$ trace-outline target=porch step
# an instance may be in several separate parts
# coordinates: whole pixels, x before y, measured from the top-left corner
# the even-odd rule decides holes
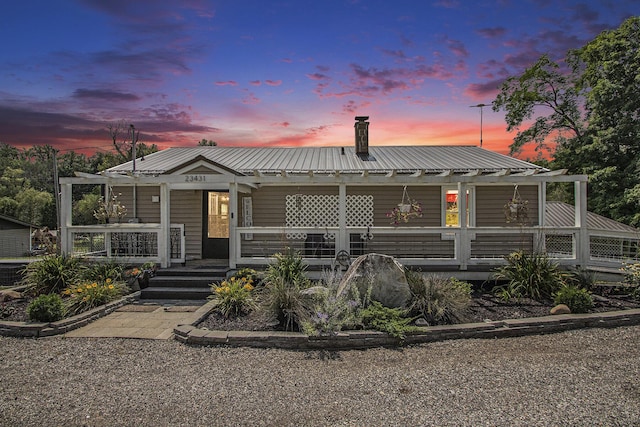
[[[215,282],[219,282],[225,279],[227,274],[227,269],[162,269],[157,271],[156,276],[150,278],[148,287],[141,289],[140,300],[206,300],[211,294],[210,285]]]

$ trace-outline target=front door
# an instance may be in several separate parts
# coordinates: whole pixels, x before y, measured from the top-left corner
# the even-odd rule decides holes
[[[229,192],[204,191],[203,210],[203,232],[202,257],[206,259],[228,259],[229,255]]]

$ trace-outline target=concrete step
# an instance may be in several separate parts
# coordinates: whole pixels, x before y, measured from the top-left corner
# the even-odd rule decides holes
[[[210,288],[196,287],[160,287],[151,286],[142,289],[140,297],[141,300],[206,300],[211,294]]]

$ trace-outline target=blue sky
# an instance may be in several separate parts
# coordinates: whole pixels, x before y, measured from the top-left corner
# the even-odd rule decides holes
[[[603,30],[617,28],[627,17],[640,14],[640,3],[636,0],[569,1],[557,0],[397,0],[257,1],[175,0],[27,0],[4,3],[0,23],[0,36],[4,42],[0,54],[0,142],[26,147],[42,143],[89,153],[109,149],[108,124],[120,121],[136,125],[145,143],[166,147],[194,145],[203,138],[217,141],[221,145],[255,146],[352,145],[354,116],[370,115],[370,143],[376,145],[454,144],[475,145],[479,144],[480,111],[469,106],[493,101],[501,82],[532,64],[542,54],[561,59],[569,49],[581,47]],[[505,153],[514,135],[505,132],[504,114],[483,108],[483,138],[485,148]]]

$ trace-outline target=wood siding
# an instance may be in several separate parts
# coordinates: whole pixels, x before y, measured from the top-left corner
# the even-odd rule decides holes
[[[21,227],[23,228],[12,228],[0,229],[0,257],[21,257],[29,255],[30,247],[30,232],[29,228]]]
[[[518,227],[522,224],[514,223],[507,223],[505,217],[505,204],[512,198],[514,191],[513,185],[508,186],[478,186],[475,188],[476,214],[476,226],[481,227]],[[531,226],[538,225],[538,186],[532,185],[522,185],[518,187],[518,191],[522,199],[528,200],[528,222],[524,225]]]
[[[347,195],[373,195],[374,201],[374,226],[392,226],[392,220],[386,215],[402,201],[403,191],[403,186],[352,186],[347,188]],[[402,223],[398,225],[399,227],[406,226],[414,226],[441,227],[441,190],[439,186],[408,186],[407,191],[410,197],[421,203],[424,215],[420,218],[413,218],[407,223]]]

